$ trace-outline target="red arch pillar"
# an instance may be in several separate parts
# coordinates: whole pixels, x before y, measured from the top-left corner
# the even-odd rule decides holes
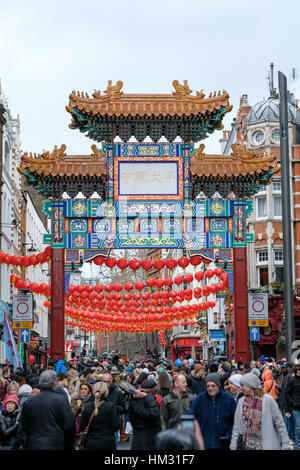
[[[64,268],[65,270],[64,261],[64,248],[52,248],[51,253],[51,311],[50,334],[50,342],[51,360],[59,360],[65,358],[65,281]]]
[[[233,247],[233,259],[234,265],[233,269],[234,285],[234,343],[235,359],[236,363],[239,361],[246,362],[250,360],[250,342],[249,337],[248,314],[248,294],[247,287],[248,289],[247,274],[247,247]]]

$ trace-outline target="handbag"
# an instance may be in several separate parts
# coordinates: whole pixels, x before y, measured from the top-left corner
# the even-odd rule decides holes
[[[81,442],[80,443],[79,450],[85,450],[87,437],[89,430],[89,428],[93,418],[94,418],[96,409],[95,408],[92,414],[89,419],[88,424],[83,433],[82,434]],[[102,405],[104,401],[101,401],[98,408]]]
[[[89,429],[90,425],[95,414],[95,410],[94,410],[88,422],[88,424],[84,431],[83,431],[81,440],[79,448],[79,450],[85,450],[86,442]]]

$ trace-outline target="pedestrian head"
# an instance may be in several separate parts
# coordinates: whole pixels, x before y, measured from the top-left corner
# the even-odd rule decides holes
[[[93,387],[94,399],[95,413],[97,416],[99,407],[102,401],[107,399],[109,392],[107,385],[103,382],[102,381],[100,382],[96,382]]]
[[[155,395],[157,394],[158,386],[157,382],[155,381],[153,377],[149,377],[149,378],[142,382],[141,386],[141,390],[147,393],[149,393],[153,395]]]
[[[104,382],[107,386],[109,388],[113,381],[113,378],[111,374],[107,372],[105,372],[102,376],[102,382]]]
[[[160,389],[164,388],[166,389],[170,389],[170,380],[169,375],[165,370],[158,375],[158,382]]]
[[[300,364],[296,364],[294,367],[295,375],[300,376]]]
[[[18,394],[19,386],[18,382],[16,381],[12,381],[8,384],[7,391],[8,393],[12,395],[16,395]]]
[[[56,388],[57,380],[57,376],[54,370],[50,369],[45,369],[40,376],[39,382],[41,386],[42,389],[54,389]]]
[[[238,393],[241,389],[241,387],[240,380],[242,376],[241,374],[236,374],[231,375],[228,380],[229,385],[229,389],[232,394],[234,394]]]
[[[41,389],[41,385],[39,384],[37,384],[33,386],[32,389],[31,395],[33,396],[39,393]]]
[[[88,382],[82,382],[79,389],[80,394],[83,398],[88,396],[89,395],[93,393],[93,389],[92,385]]]
[[[242,376],[240,380],[241,387],[244,394],[247,395],[251,395],[262,396],[264,393],[262,389],[261,383],[259,378],[258,378],[256,374],[255,374],[251,372]]]
[[[17,396],[15,395],[8,395],[3,402],[3,403],[5,410],[9,412],[10,413],[14,411],[18,408],[19,404],[19,400]]]
[[[193,365],[194,367],[194,369],[196,373],[200,371],[204,370],[204,366],[201,361],[197,360],[195,360]]]
[[[182,374],[178,374],[173,377],[173,388],[175,393],[177,394],[181,394],[186,392],[187,388],[187,384],[186,377]]]
[[[211,373],[207,375],[205,380],[206,384],[206,388],[208,395],[212,398],[216,396],[220,391],[221,387],[221,382],[218,374],[216,373]]]

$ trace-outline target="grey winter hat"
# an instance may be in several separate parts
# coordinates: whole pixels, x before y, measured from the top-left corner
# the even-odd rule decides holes
[[[213,382],[218,385],[219,388],[221,388],[221,382],[218,374],[216,373],[211,373],[206,376],[205,381],[207,383],[209,381]]]
[[[261,374],[258,368],[252,368],[251,373],[255,374],[258,378],[260,378]]]
[[[259,379],[255,373],[250,372],[242,376],[242,377],[240,380],[240,384],[246,386],[250,388],[261,388],[261,383]]]

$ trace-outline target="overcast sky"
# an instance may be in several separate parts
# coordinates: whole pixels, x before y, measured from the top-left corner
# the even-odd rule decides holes
[[[267,78],[270,62],[274,62],[276,87],[278,70],[282,71],[287,77],[290,90],[292,86],[292,68],[296,69],[297,86],[300,75],[299,37],[300,0],[182,0],[116,0],[112,1],[94,0],[53,0],[46,2],[39,0],[15,0],[11,2],[0,0],[0,77],[12,114],[20,116],[22,150],[40,153],[43,149],[52,150],[54,146],[66,143],[68,154],[90,154],[92,142],[78,131],[69,129],[70,115],[65,109],[69,94],[73,89],[90,93],[95,89],[105,90],[109,78],[113,81],[122,80],[124,93],[169,93],[173,92],[172,81],[187,79],[193,92],[203,89],[208,96],[211,91],[226,90],[230,95],[230,102],[234,107],[223,122],[228,129],[237,110],[240,98],[243,94],[247,94],[251,105],[269,96]],[[204,141],[207,153],[220,153],[219,139],[222,132],[216,132]]]

